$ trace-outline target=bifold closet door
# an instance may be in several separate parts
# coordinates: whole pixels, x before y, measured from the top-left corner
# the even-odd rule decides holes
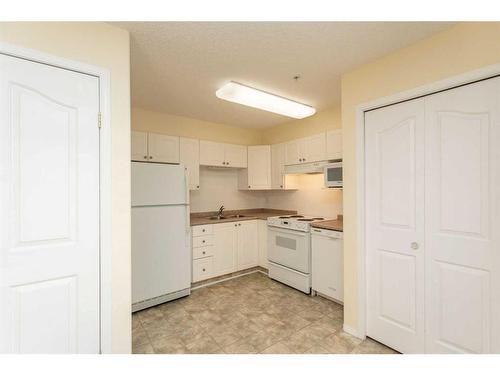
[[[500,290],[499,268],[500,238],[500,162],[499,78],[495,78],[425,97],[426,125],[425,135],[426,159],[426,209],[425,213],[426,261],[426,352],[433,353],[500,353],[500,308],[499,304]]]
[[[419,99],[365,113],[366,167],[366,254],[367,288],[367,335],[401,352],[408,353],[424,353],[424,137],[424,99]]]

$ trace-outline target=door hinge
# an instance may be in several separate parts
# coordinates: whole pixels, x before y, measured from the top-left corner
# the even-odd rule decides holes
[[[100,112],[98,114],[98,128],[100,129],[102,126],[102,116]]]

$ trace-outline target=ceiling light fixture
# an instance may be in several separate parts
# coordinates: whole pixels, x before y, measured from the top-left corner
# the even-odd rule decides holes
[[[259,109],[298,119],[308,117],[316,113],[315,108],[298,102],[275,95],[247,86],[231,81],[216,91],[216,95],[218,98]]]

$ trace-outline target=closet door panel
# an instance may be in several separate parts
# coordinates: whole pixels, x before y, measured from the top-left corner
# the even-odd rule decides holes
[[[366,155],[366,220],[367,224],[366,239],[367,299],[367,335],[399,351],[406,353],[424,353],[424,251],[423,247],[424,229],[424,179],[424,148],[424,103],[422,99],[409,102],[365,113]]]
[[[498,288],[491,285],[500,285],[499,272],[499,196],[499,159],[498,148],[500,144],[499,131],[499,79],[491,79],[426,97],[426,297],[427,351],[434,353],[500,353],[500,314]]]

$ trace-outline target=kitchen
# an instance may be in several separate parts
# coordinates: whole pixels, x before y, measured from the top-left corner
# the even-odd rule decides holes
[[[500,353],[500,231],[499,147],[500,59],[498,22],[1,22],[0,27],[0,253],[0,353],[273,354],[463,354]],[[383,356],[386,361],[399,361],[403,356]],[[134,357],[155,360],[172,356]]]
[[[342,248],[342,213],[331,213],[342,206],[342,130],[335,129],[280,144],[246,146],[136,131],[132,131],[132,188],[133,298],[134,323],[133,338],[135,352],[180,353],[184,352],[213,353],[275,353],[326,352],[326,336],[330,336],[330,352],[347,353],[358,347],[357,339],[339,335],[342,325],[343,275]],[[186,169],[186,182],[190,191],[189,198],[170,180],[164,190],[180,190],[181,203],[190,204],[189,254],[184,254],[189,263],[181,262],[183,254],[178,252],[167,273],[178,273],[181,266],[191,278],[176,290],[166,289],[150,294],[149,285],[158,285],[162,279],[145,260],[148,238],[154,237],[150,220],[140,213],[148,203],[155,207],[159,202],[143,202],[140,197],[152,197],[162,182],[153,180],[161,174],[162,164],[164,169]],[[179,225],[168,224],[164,231],[165,241],[184,229],[185,219],[176,214]],[[257,289],[263,295],[258,310],[251,306],[243,288]],[[173,328],[163,312],[171,310],[173,306],[185,306]],[[218,211],[199,211],[203,203],[199,196],[205,188],[209,191],[204,203],[220,205]],[[372,342],[358,349],[384,352],[390,349]],[[276,304],[276,300],[287,301],[293,297],[300,301],[293,307]],[[302,207],[304,200],[310,205],[302,211],[281,208],[283,204]],[[232,314],[226,319],[224,307],[234,311],[239,308],[240,321]],[[301,191],[302,195],[296,198],[278,196]],[[158,167],[148,175],[140,169],[149,169],[154,163]],[[290,343],[281,342],[290,337],[295,338],[295,347]],[[150,261],[159,258],[151,247]],[[178,244],[170,243],[171,247],[182,247],[184,242],[180,238]],[[222,308],[220,315],[203,315]],[[232,196],[251,193],[252,199]],[[230,294],[226,302],[224,293],[216,292],[220,288]],[[172,179],[183,180],[178,175],[172,174]],[[224,205],[241,203],[243,207]],[[320,218],[316,212],[328,214]],[[325,181],[325,175],[335,177]],[[272,299],[264,299],[268,292]]]

